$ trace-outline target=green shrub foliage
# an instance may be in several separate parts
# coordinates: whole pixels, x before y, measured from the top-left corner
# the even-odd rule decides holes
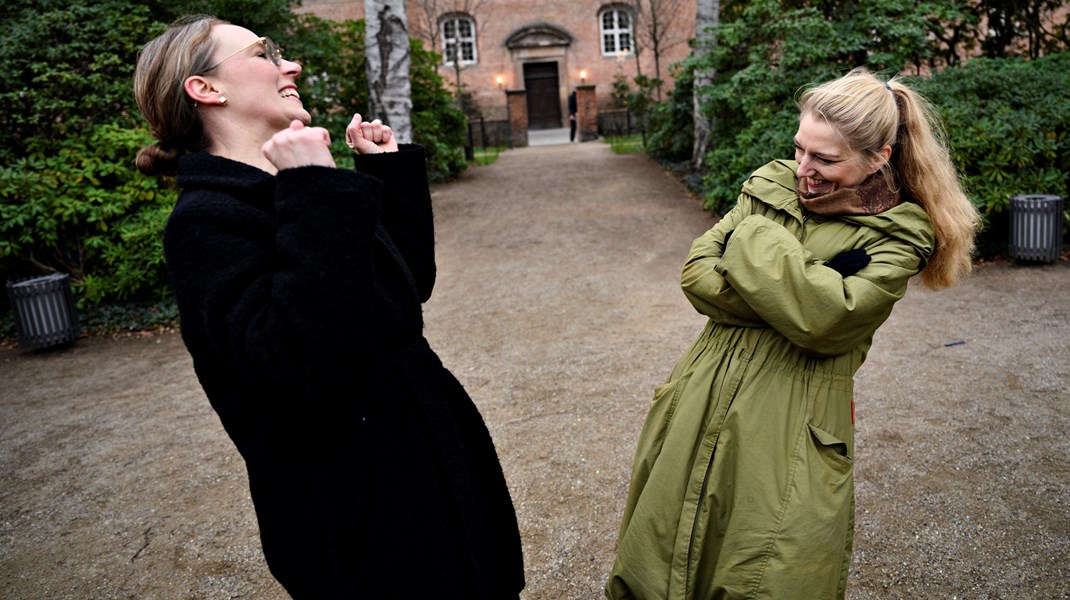
[[[663,163],[674,165],[685,165],[690,162],[693,146],[693,91],[694,87],[693,70],[686,67],[691,61],[686,61],[673,67],[675,79],[674,85],[667,95],[666,101],[655,104],[648,109],[646,150],[649,154]]]
[[[14,280],[51,271],[69,272],[79,297],[93,301],[104,298],[125,299],[135,296],[157,296],[163,292],[165,282],[158,236],[174,194],[166,185],[138,174],[132,162],[138,149],[150,139],[143,130],[131,96],[131,75],[141,41],[161,30],[164,25],[152,23],[147,6],[104,0],[83,3],[15,2],[0,29],[0,59],[10,70],[0,84],[0,100],[11,108],[0,115],[0,280]]]
[[[315,123],[331,131],[333,151],[340,166],[351,166],[351,151],[344,145],[344,132],[353,112],[366,113],[368,103],[363,48],[363,21],[334,22],[292,12],[293,0],[195,0],[130,2],[118,0],[88,0],[84,2],[14,0],[5,5],[5,19],[0,25],[0,61],[8,70],[0,83],[0,99],[6,108],[0,115],[0,281],[10,281],[54,271],[69,273],[81,308],[96,310],[112,302],[155,305],[170,294],[161,249],[161,232],[178,193],[171,182],[145,177],[136,171],[133,160],[139,148],[151,141],[132,98],[132,76],[139,48],[178,16],[208,13],[275,38],[287,55],[302,61],[301,96]],[[426,145],[431,179],[443,180],[463,170],[464,120],[435,69],[441,59],[413,41],[412,66],[415,142]],[[7,294],[0,296],[0,314],[7,319]],[[167,310],[145,311],[171,318]]]
[[[5,17],[0,23],[0,62],[5,65],[6,74],[0,81],[0,100],[6,109],[0,113],[0,164],[9,166],[17,159],[30,156],[41,157],[54,154],[71,139],[83,137],[96,125],[114,123],[132,127],[139,121],[136,111],[132,111],[131,80],[133,66],[141,40],[161,29],[152,25],[148,11],[144,6],[103,0],[76,3],[45,0],[41,2],[17,1],[5,9]]]
[[[1010,196],[1028,193],[1055,194],[1070,197],[1070,94],[1070,53],[1064,52],[1031,60],[1015,57],[995,59],[983,58],[972,60],[957,68],[944,70],[918,82],[918,89],[939,108],[944,118],[954,159],[965,177],[968,192],[986,215],[997,218],[1008,210]]]
[[[464,113],[459,109],[444,80],[435,69],[442,61],[441,56],[434,52],[426,50],[421,42],[413,39],[410,48],[410,74],[413,111],[412,115],[414,142],[424,146],[427,157],[429,178],[433,181],[443,181],[459,174],[466,166],[463,146],[466,140],[467,123]]]
[[[68,272],[78,292],[92,302],[105,298],[126,299],[134,296],[161,295],[164,277],[160,232],[174,199],[174,192],[155,179],[142,176],[133,165],[137,150],[150,140],[145,132],[113,124],[90,125],[84,135],[62,138],[46,152],[19,158],[0,169],[0,253],[8,280],[34,274],[34,270]]]

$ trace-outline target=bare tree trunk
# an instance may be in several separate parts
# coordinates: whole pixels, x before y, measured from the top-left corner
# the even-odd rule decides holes
[[[706,159],[712,134],[713,122],[703,111],[701,101],[703,90],[712,84],[715,74],[714,69],[698,67],[694,73],[693,109],[694,139],[692,165],[693,171],[700,171],[706,167]],[[716,43],[716,37],[709,29],[719,24],[719,0],[696,0],[696,37],[694,53],[697,58],[707,57],[712,51]]]
[[[660,44],[661,40],[659,36],[654,36],[652,40],[652,49],[654,61],[654,69],[657,94],[657,100],[660,104],[662,100],[662,83],[660,67],[660,59],[661,51]]]
[[[648,21],[649,45],[653,54],[654,66],[654,76],[658,102],[662,102],[662,88],[660,70],[660,43],[664,33],[660,27],[660,17],[659,13],[661,8],[660,4],[650,0],[650,10],[648,14]]]
[[[399,143],[412,143],[411,113],[412,109],[410,81],[409,75],[410,53],[408,29],[404,0],[365,0],[365,18],[366,22],[365,45],[370,111],[369,119],[378,118],[391,127]]]
[[[457,52],[458,56],[455,57],[454,62],[455,81],[456,89],[456,98],[458,110],[467,115],[464,104],[464,91],[461,73],[463,69],[460,63],[460,53],[461,49],[458,47]]]
[[[441,52],[439,19],[443,11],[439,8],[439,0],[416,0],[410,3],[418,9],[414,24],[409,28],[414,37],[422,38],[430,43],[430,49],[436,52]]]
[[[660,61],[663,53],[673,46],[686,40],[674,34],[673,25],[686,4],[686,0],[633,0],[631,6],[635,13],[636,20],[634,24],[634,44],[637,50],[637,73],[642,74],[638,69],[638,48],[651,49],[653,56],[655,85],[658,103],[663,100],[663,85],[661,76]]]
[[[645,10],[642,0],[632,0],[631,7],[633,14],[632,28],[633,32],[631,42],[631,52],[635,61],[637,77],[642,75],[642,69],[640,61],[640,56],[641,52],[644,47],[644,40],[640,35],[641,31],[640,26]],[[599,45],[603,42],[599,40]]]

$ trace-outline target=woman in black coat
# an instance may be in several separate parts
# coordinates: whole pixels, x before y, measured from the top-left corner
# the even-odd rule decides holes
[[[335,168],[326,130],[311,127],[294,85],[302,67],[283,58],[274,43],[238,26],[204,17],[179,21],[143,49],[135,77],[135,96],[158,142],[141,150],[137,166],[148,175],[175,175],[182,192],[165,230],[164,249],[181,317],[182,335],[207,396],[246,462],[264,552],[271,571],[294,598],[516,598],[524,585],[520,540],[513,505],[489,434],[474,404],[424,340],[421,304],[430,297],[435,275],[431,205],[422,148],[397,144],[389,128],[354,115],[346,140],[356,153],[356,171]]]

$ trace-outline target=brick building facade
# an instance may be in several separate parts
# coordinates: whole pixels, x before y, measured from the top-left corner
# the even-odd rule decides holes
[[[568,127],[567,94],[581,86],[593,89],[594,101],[601,110],[610,105],[614,79],[622,75],[630,84],[638,72],[648,76],[655,75],[655,58],[649,42],[649,24],[644,15],[637,14],[633,2],[589,0],[407,0],[407,13],[411,34],[445,56],[438,72],[452,84],[459,78],[486,119],[508,119],[507,92],[525,91],[528,128],[537,129]],[[658,57],[666,91],[673,85],[669,67],[689,55],[689,39],[694,36],[695,4],[686,0],[663,0],[662,6],[673,5],[672,9],[658,12],[664,32]],[[300,10],[335,20],[363,18],[363,0],[305,0]]]

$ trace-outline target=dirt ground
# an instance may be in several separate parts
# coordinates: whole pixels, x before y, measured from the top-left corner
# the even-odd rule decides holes
[[[426,309],[427,337],[477,402],[492,432],[511,488],[523,536],[528,585],[523,599],[598,599],[611,561],[634,448],[652,391],[704,324],[679,291],[678,273],[691,241],[713,222],[672,178],[643,156],[616,156],[601,142],[517,149],[435,190],[439,283]],[[856,548],[848,599],[921,598],[1070,598],[1070,262],[1050,265],[985,264],[958,289],[937,293],[914,286],[879,333],[869,359],[857,376],[857,511]],[[44,352],[0,350],[0,597],[14,599],[149,599],[286,598],[263,564],[243,463],[206,402],[177,333],[82,340],[68,347]],[[399,598],[434,597],[434,581],[399,582]]]

